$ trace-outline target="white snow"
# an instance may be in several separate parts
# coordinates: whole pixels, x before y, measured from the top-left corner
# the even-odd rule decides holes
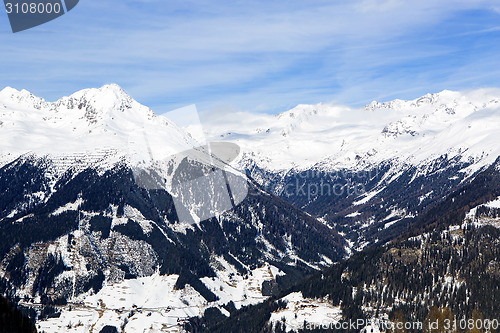
[[[329,169],[339,169],[343,167],[351,169],[365,169],[387,160],[395,160],[401,165],[417,165],[423,162],[432,160],[445,154],[450,158],[461,155],[462,161],[474,160],[474,166],[462,171],[470,174],[482,167],[491,164],[500,154],[500,147],[497,143],[497,130],[500,125],[500,89],[480,89],[473,91],[459,92],[445,91],[435,94],[430,94],[411,101],[397,100],[385,103],[373,102],[364,108],[356,109],[330,104],[300,105],[293,109],[274,116],[239,113],[215,115],[205,126],[210,133],[211,137],[234,142],[242,146],[244,153],[242,159],[238,162],[240,166],[247,165],[249,160],[255,161],[259,167],[275,171],[287,170],[292,168],[303,170],[315,165]]]
[[[213,278],[205,277],[200,280],[220,299],[219,303],[224,304],[233,301],[237,309],[246,305],[260,303],[268,297],[262,295],[261,287],[263,282],[273,280],[279,275],[284,274],[272,265],[265,265],[252,271],[252,274],[246,277],[239,275],[235,269],[221,257],[213,257],[223,268],[217,272],[218,278]]]
[[[84,201],[80,198],[79,198],[74,202],[65,204],[65,205],[58,208],[50,215],[59,215],[64,212],[69,211],[74,211],[78,210],[78,209],[83,202]]]
[[[304,298],[301,292],[294,292],[280,299],[281,300],[286,302],[287,304],[286,308],[272,313],[269,321],[272,323],[282,322],[286,324],[287,331],[297,330],[303,328],[304,320],[320,328],[323,326],[328,327],[329,324],[338,322],[342,317],[342,312],[340,306],[333,306],[326,300]]]
[[[486,207],[495,208],[500,208],[500,197],[498,197],[498,198],[485,204]]]
[[[429,196],[433,194],[434,191],[431,191],[427,193],[426,194],[419,197],[419,204],[421,204],[425,199],[429,198]],[[456,176],[455,176],[455,177],[459,178]]]
[[[321,169],[337,169],[366,170],[382,162],[391,161],[396,165],[382,181],[386,183],[398,178],[402,169],[424,164],[446,154],[448,158],[459,156],[463,162],[474,162],[471,166],[461,171],[468,175],[493,162],[499,156],[498,133],[500,126],[500,90],[482,89],[468,92],[445,91],[409,101],[397,100],[385,103],[374,102],[363,108],[357,109],[329,104],[301,105],[275,116],[240,113],[218,114],[203,122],[203,130],[209,133],[208,139],[234,142],[242,147],[243,153],[233,164],[240,167],[254,165],[277,172],[283,172],[290,169],[302,170],[315,166]],[[97,89],[86,89],[54,102],[48,102],[27,92],[6,88],[0,91],[0,167],[23,155],[47,156],[52,163],[47,172],[55,179],[70,168],[78,170],[91,166],[105,169],[122,161],[143,167],[198,146],[199,136],[189,134],[167,117],[154,115],[153,111],[135,101],[116,85],[107,85]],[[238,307],[259,302],[266,298],[261,293],[262,282],[283,274],[275,267],[268,265],[256,269],[246,278],[222,258],[214,256],[212,264],[218,267],[216,278],[202,278],[203,282],[220,300],[209,305],[190,285],[182,290],[173,290],[177,275],[163,276],[157,274],[108,284],[95,295],[80,295],[70,307],[65,307],[60,318],[39,322],[40,329],[49,332],[98,332],[104,325],[113,324],[127,332],[164,331],[179,331],[179,320],[202,314],[207,307],[221,305],[231,301]],[[272,314],[271,321],[276,322],[285,318],[287,327],[306,321],[316,323],[334,322],[340,318],[341,310],[322,300],[304,299],[299,292],[284,297],[288,308]],[[150,232],[153,222],[147,220],[134,208],[125,206],[125,218],[113,218],[113,225],[126,223],[128,216],[138,220],[145,233]],[[356,198],[354,205],[363,205],[385,188],[382,183],[372,191]],[[62,253],[64,262],[68,261],[69,255],[58,248],[66,248],[67,238],[62,237],[47,250]],[[55,210],[53,214],[78,209],[82,202],[78,200]],[[196,226],[181,224],[172,227],[179,233]],[[500,197],[484,205],[500,209]],[[418,168],[415,177],[432,171],[426,167]],[[290,257],[299,260],[291,247],[286,251]],[[466,216],[472,220],[477,208],[473,208]],[[433,193],[429,192],[419,198],[421,202]],[[475,221],[497,225],[498,221]],[[352,251],[353,243],[348,241],[347,251]],[[395,210],[388,218],[402,215]],[[40,192],[35,197],[42,201],[44,194]],[[187,126],[192,133],[200,130]],[[359,211],[346,216],[357,217]],[[369,243],[361,242],[360,249]],[[16,215],[15,209],[8,216]]]
[[[236,308],[261,302],[268,297],[262,295],[261,286],[264,281],[271,280],[284,273],[272,265],[265,265],[252,271],[248,276],[241,276],[233,266],[228,263],[221,257],[214,257],[212,264],[216,271],[217,276],[213,278],[207,277],[200,279],[211,291],[219,297],[218,301],[209,303],[195,290],[189,284],[182,290],[173,289],[179,275],[166,275],[162,276],[157,273],[150,276],[127,280],[116,283],[107,283],[96,295],[87,293],[79,296],[72,300],[69,305],[61,308],[62,312],[61,317],[38,322],[39,330],[43,330],[48,333],[62,331],[71,332],[98,332],[106,325],[112,325],[118,328],[124,327],[124,332],[155,332],[159,331],[176,332],[182,331],[182,322],[190,317],[203,315],[206,308],[217,307],[224,315],[229,315],[228,311],[221,307],[233,300]],[[63,237],[62,244],[67,239]]]
[[[362,170],[381,162],[395,159],[401,165],[417,165],[445,154],[450,158],[460,156],[463,161],[473,161],[474,165],[462,171],[469,174],[493,162],[500,153],[500,147],[497,143],[497,130],[500,124],[500,89],[480,89],[473,91],[459,92],[445,91],[435,94],[429,94],[411,101],[397,100],[385,103],[374,102],[363,108],[356,109],[331,104],[301,105],[275,116],[243,113],[217,113],[193,125],[202,126],[210,141],[231,141],[243,147],[243,153],[234,164],[241,167],[253,161],[261,167],[276,171],[308,168],[314,165],[330,169],[350,168]],[[126,156],[133,165],[147,165],[151,159],[158,160],[200,145],[193,137],[167,118],[155,115],[152,110],[136,102],[116,85],[107,85],[97,89],[85,89],[52,103],[24,91],[7,88],[0,91],[0,117],[2,121],[0,125],[0,165],[28,152],[40,155],[49,155],[62,160],[68,155],[82,153],[87,157],[98,150],[107,151],[109,155]],[[189,124],[183,124],[185,130],[190,130]]]
[[[500,218],[492,218],[484,216],[478,217],[476,216],[477,210],[479,207],[483,206],[496,209],[500,209],[500,197],[496,198],[496,199],[472,208],[466,215],[464,223],[471,223],[477,226],[486,225],[491,225],[495,227],[500,228]]]
[[[164,330],[174,332],[179,331],[179,324],[178,319],[184,319],[191,316],[196,316],[203,313],[203,309],[206,305],[201,295],[188,285],[182,290],[174,290],[174,286],[178,276],[176,275],[162,276],[155,274],[151,276],[130,280],[126,280],[120,283],[105,286],[97,294],[80,298],[72,303],[70,311],[68,306],[62,313],[61,317],[38,322],[40,329],[49,332],[59,332],[63,329],[67,332],[99,332],[105,325],[113,325],[119,328],[123,327],[125,332],[143,332]]]
[[[355,217],[361,215],[361,213],[357,211],[346,215],[344,216],[348,218]]]
[[[145,152],[150,151],[157,160],[182,152],[195,146],[195,141],[179,127],[164,117],[155,115],[152,110],[138,103],[129,96],[117,85],[107,85],[97,89],[85,89],[52,103],[48,102],[25,91],[18,91],[8,87],[0,91],[0,105],[5,105],[0,110],[0,139],[2,143],[0,150],[0,165],[10,162],[19,156],[28,153],[42,156],[49,155],[61,172],[81,161],[86,164],[100,162],[113,156],[126,156],[134,166],[140,163]],[[143,143],[147,139],[148,147]]]
[[[353,206],[361,205],[366,203],[371,199],[374,197],[384,189],[382,188],[377,190],[376,190],[366,193],[361,196],[362,198],[354,202],[353,201]]]

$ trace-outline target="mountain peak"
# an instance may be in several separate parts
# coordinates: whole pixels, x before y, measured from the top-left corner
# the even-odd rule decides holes
[[[44,104],[55,104],[56,106],[65,105],[72,109],[73,104],[78,101],[75,105],[80,107],[90,104],[100,109],[104,109],[108,110],[118,108],[122,109],[122,111],[126,108],[130,108],[138,103],[134,100],[117,84],[108,84],[98,88],[90,88],[81,90],[74,93],[68,97],[64,97],[53,103],[47,103],[43,98],[39,97],[24,89],[20,90],[10,87],[6,87],[0,91],[0,100],[6,103],[14,102],[14,103],[24,107],[34,107],[39,110]]]
[[[27,107],[33,107],[39,110],[46,103],[44,99],[36,96],[30,92],[24,89],[20,90],[20,91],[14,88],[8,86],[0,91],[0,101],[9,104],[13,103],[20,106]]]
[[[130,155],[131,141],[144,140],[142,133],[148,128],[147,134],[151,136],[151,142],[160,146],[160,152],[174,153],[192,148],[191,139],[177,126],[163,117],[156,117],[152,110],[131,98],[121,87],[115,84],[111,84],[96,88],[84,89],[59,99],[55,102],[48,102],[25,91],[20,91],[10,88],[3,89],[0,95],[0,114],[0,139],[4,143],[0,153],[0,165],[4,162],[1,158],[3,152],[10,153],[6,161],[29,151],[39,155],[50,154],[63,154],[90,151],[103,148],[117,150],[123,155]],[[137,150],[145,149],[145,145],[133,148]],[[18,128],[27,129],[20,132]]]
[[[91,88],[78,91],[66,97],[60,99],[54,103],[56,110],[64,109],[73,110],[85,110],[85,117],[92,123],[108,117],[122,117],[117,114],[133,112],[142,119],[151,118],[155,115],[152,110],[136,101],[131,97],[117,84],[108,84],[98,88]]]
[[[432,105],[438,103],[447,103],[459,98],[463,95],[459,92],[448,90],[444,90],[438,93],[428,93],[418,98],[412,100],[408,100],[396,99],[390,101],[384,102],[373,101],[365,106],[365,110],[372,111],[379,109],[399,109],[418,108],[425,105]]]
[[[0,96],[3,97],[35,97],[41,99],[43,98],[41,98],[36,96],[30,92],[24,89],[20,90],[18,90],[9,86],[6,87],[0,91]]]
[[[306,121],[321,116],[338,116],[340,112],[344,107],[340,105],[337,105],[329,103],[324,103],[320,102],[320,103],[310,105],[308,104],[300,104],[293,108],[287,111],[281,112],[273,117],[277,119],[297,122]]]
[[[7,96],[16,94],[20,93],[20,91],[16,89],[9,86],[8,86],[0,90],[0,96]]]
[[[71,95],[85,94],[88,95],[88,94],[97,95],[108,94],[113,95],[119,98],[130,98],[130,96],[126,93],[122,87],[117,84],[113,83],[109,84],[106,84],[99,88],[91,88],[83,89]]]
[[[124,104],[124,103],[129,105],[135,102],[119,85],[115,84],[108,84],[98,88],[90,88],[81,90],[76,92],[65,98],[64,97],[60,100],[68,99],[79,100],[85,100],[94,103],[102,104],[102,106],[112,106],[118,104]]]
[[[242,129],[241,120],[225,126],[224,131],[234,133],[242,133],[246,135],[225,137],[226,140],[237,139],[244,152],[250,151],[259,167],[280,171],[293,168],[308,168],[323,160],[329,162],[322,164],[336,168],[349,168],[361,165],[356,157],[361,155],[363,163],[375,164],[396,157],[401,163],[414,164],[440,156],[457,156],[466,160],[470,157],[476,161],[475,170],[489,163],[500,154],[495,138],[500,118],[500,88],[487,88],[459,92],[448,90],[444,90],[438,93],[426,94],[418,98],[410,100],[397,99],[383,103],[374,101],[363,108],[350,108],[330,104],[300,105],[290,110],[257,122],[248,119],[247,124],[257,124],[256,130]]]

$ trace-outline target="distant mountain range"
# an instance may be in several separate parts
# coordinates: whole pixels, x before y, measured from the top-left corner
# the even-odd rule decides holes
[[[188,154],[173,164],[162,158],[194,149],[199,145],[175,124],[134,101],[116,85],[78,92],[54,103],[48,103],[24,91],[5,89],[0,93],[2,152],[3,161],[0,170],[0,223],[1,292],[13,299],[21,299],[24,306],[38,309],[37,321],[45,332],[71,326],[97,329],[108,324],[128,328],[139,322],[148,327],[176,326],[190,316],[203,314],[204,309],[211,306],[232,306],[236,308],[263,300],[272,290],[277,276],[288,274],[291,281],[345,257],[347,244],[342,236],[316,219],[264,190],[256,183],[227,166],[227,177],[244,179],[248,186],[248,196],[232,210],[215,212],[214,217],[191,224],[181,222],[174,202],[177,198],[167,191],[181,171],[205,175],[213,170],[199,166],[200,161]],[[131,141],[146,131],[150,145],[142,150],[153,150],[159,160],[157,171],[165,186],[149,188],[139,183],[134,170],[144,163]],[[103,319],[84,322],[79,316],[107,310]],[[216,179],[207,177],[208,196],[217,196]],[[157,316],[147,316],[149,312],[135,309],[149,309]],[[124,297],[122,288],[129,290]],[[156,288],[158,294],[149,294]]]
[[[346,235],[353,247],[358,249],[377,242],[384,242],[395,236],[413,220],[436,202],[445,198],[455,189],[473,180],[476,174],[494,163],[500,154],[497,131],[500,127],[500,89],[483,89],[464,93],[448,91],[427,95],[411,101],[397,100],[385,103],[373,102],[363,108],[357,109],[324,104],[299,106],[276,116],[230,115],[210,121],[211,137],[238,143],[244,152],[235,164],[239,169],[246,169],[248,174],[268,190],[325,222],[336,230]]]
[[[363,108],[357,109],[326,104],[308,105],[300,105],[290,110],[274,116],[256,115],[245,113],[224,114],[207,121],[207,129],[213,137],[218,137],[236,142],[246,149],[246,153],[242,157],[242,164],[247,160],[253,160],[261,167],[272,171],[302,170],[314,167],[328,170],[345,168],[359,170],[388,161],[393,161],[399,164],[416,165],[447,155],[449,158],[460,157],[463,162],[470,162],[471,158],[479,166],[467,171],[472,172],[478,168],[493,163],[500,152],[495,135],[500,119],[500,89],[482,89],[463,93],[447,91],[435,94],[429,94],[411,101],[396,100],[385,103],[373,102]]]
[[[281,321],[280,314],[310,321],[312,313],[292,311],[290,307],[314,304],[335,318],[374,317],[376,305],[382,315],[393,315],[394,309],[386,302],[383,285],[373,287],[372,301],[350,299],[335,289],[368,287],[377,276],[385,280],[392,278],[378,263],[390,266],[395,251],[403,257],[418,245],[406,241],[419,238],[419,246],[451,246],[444,234],[477,219],[474,229],[463,231],[465,245],[484,224],[494,227],[486,233],[494,238],[497,218],[495,199],[500,196],[496,161],[500,155],[497,131],[500,127],[500,90],[480,90],[463,93],[446,91],[410,101],[374,102],[361,109],[322,104],[302,105],[276,116],[235,113],[211,118],[203,123],[209,141],[233,142],[241,146],[241,153],[232,161],[222,159],[198,142],[191,127],[182,127],[133,100],[116,84],[96,89],[86,89],[52,103],[26,92],[5,87],[0,93],[0,250],[0,290],[37,322],[37,328],[46,332],[90,330],[98,332],[106,326],[133,331],[177,329],[187,323],[189,329],[221,329],[237,320],[262,323],[253,328],[278,330],[295,328]],[[216,187],[227,188],[234,207],[228,210],[212,206],[209,219],[201,217],[199,204],[192,202],[183,212],[176,203],[183,196],[193,194],[201,189],[179,194],[173,190],[179,179],[195,175],[206,180],[202,189],[214,203],[223,199]],[[337,284],[339,276],[362,274],[361,257],[376,251],[366,277]],[[413,293],[429,292],[425,283],[419,290],[391,288],[403,305],[409,303]],[[437,271],[434,278],[440,281],[453,269],[463,272],[467,255],[461,253],[458,265]],[[246,186],[245,197],[235,202],[231,188],[235,179]],[[425,306],[412,309],[422,321],[437,298],[427,297]],[[495,269],[498,258],[495,251],[479,269]],[[217,169],[223,171],[219,180],[210,176]],[[471,306],[458,309],[448,304],[456,312],[471,311]],[[186,223],[180,216],[191,216],[194,223]],[[144,171],[148,179],[138,178],[138,169]],[[473,251],[485,252],[484,243]],[[321,287],[323,276],[331,277]],[[481,313],[496,314],[496,308]],[[437,232],[432,240],[424,238]],[[421,253],[414,256],[421,263]]]

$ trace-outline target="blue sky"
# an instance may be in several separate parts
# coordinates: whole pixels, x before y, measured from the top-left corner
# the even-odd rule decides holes
[[[500,87],[500,3],[492,0],[356,0],[344,1],[308,0],[227,1],[185,0],[81,0],[77,7],[62,17],[47,24],[12,35],[5,12],[0,21],[0,87],[9,86],[26,89],[50,101],[84,88],[101,86],[107,83],[118,83],[135,99],[160,113],[195,102],[199,110],[229,109],[276,113],[289,109],[300,103],[332,102],[359,107],[374,100],[385,101],[397,98],[410,99],[446,89],[463,90],[484,87]]]

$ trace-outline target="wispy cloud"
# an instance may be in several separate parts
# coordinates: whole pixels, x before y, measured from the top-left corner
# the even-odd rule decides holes
[[[18,34],[0,33],[2,49],[0,57],[1,85],[9,85],[30,90],[49,99],[54,99],[82,88],[116,82],[142,103],[162,111],[196,102],[201,110],[225,105],[241,109],[273,112],[300,103],[313,103],[332,100],[352,105],[363,104],[377,98],[410,97],[447,88],[464,89],[474,86],[499,85],[498,79],[484,63],[497,68],[500,34],[497,23],[499,14],[494,1],[470,0],[424,1],[412,2],[400,0],[327,1],[323,0],[295,1],[220,1],[192,0],[106,1],[89,0],[81,2],[72,12],[46,25]]]

